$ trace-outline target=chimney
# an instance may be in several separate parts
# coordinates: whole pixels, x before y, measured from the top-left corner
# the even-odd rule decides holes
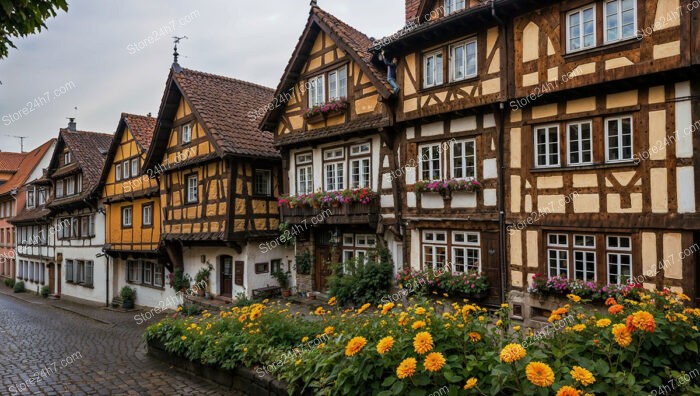
[[[74,118],[70,117],[69,120],[67,129],[74,132],[78,129],[76,129],[77,126]]]
[[[419,8],[421,4],[422,0],[405,0],[405,10],[406,16],[405,14],[406,22],[408,22],[414,20],[418,17]]]

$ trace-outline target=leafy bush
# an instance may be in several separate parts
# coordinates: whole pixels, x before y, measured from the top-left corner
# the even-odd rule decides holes
[[[40,291],[40,295],[44,298],[46,298],[48,297],[50,293],[50,289],[49,286],[43,286]]]
[[[14,284],[13,289],[14,293],[18,293],[25,292],[25,285],[23,281],[19,281]]]
[[[330,294],[336,297],[337,301],[342,305],[348,304],[377,303],[386,295],[392,284],[393,266],[390,259],[380,251],[369,253],[369,258],[366,263],[361,259],[347,260],[344,265],[344,269],[342,264],[334,264],[334,274],[329,281]]]
[[[200,315],[204,310],[202,307],[196,304],[190,303],[184,303],[178,307],[177,312],[187,317]]]
[[[527,290],[532,294],[563,296],[570,294],[575,294],[582,298],[597,302],[603,302],[609,298],[624,298],[632,300],[639,301],[643,288],[641,284],[637,283],[611,284],[601,285],[594,282],[588,282],[580,280],[571,280],[564,277],[556,277],[548,278],[544,275],[540,274],[536,274],[533,278],[533,282]]]
[[[189,289],[192,280],[189,274],[185,273],[182,269],[176,269],[174,273],[170,273],[168,276],[169,284],[170,287],[177,291],[180,291]]]
[[[10,278],[6,278],[4,281],[5,285],[11,288],[13,288],[15,284],[15,279]]]
[[[311,264],[311,255],[309,251],[305,249],[305,251],[295,256],[297,273],[299,274],[306,275],[310,274]]]
[[[489,287],[488,278],[485,274],[472,271],[461,274],[457,274],[447,271],[434,271],[430,269],[425,271],[417,271],[409,269],[405,269],[396,275],[396,282],[403,288],[408,290],[409,294],[416,293],[427,295],[428,293],[439,294],[447,294],[456,297],[472,298],[479,297],[483,297],[488,291]]]
[[[136,295],[136,291],[135,289],[128,286],[125,286],[121,288],[120,293],[120,297],[122,301],[135,301]]]
[[[319,307],[314,313],[319,319],[311,321],[290,313],[286,305],[265,303],[222,311],[216,316],[205,311],[201,317],[174,317],[149,327],[145,338],[161,342],[167,350],[192,360],[227,368],[243,365],[271,371],[278,378],[290,384],[290,394],[304,392],[321,395],[391,395],[430,394],[447,387],[442,394],[537,395],[584,395],[633,395],[649,393],[689,373],[697,375],[700,337],[700,308],[685,308],[687,296],[666,290],[659,292],[640,291],[640,302],[624,299],[608,299],[609,311],[602,314],[590,309],[579,296],[569,295],[571,303],[554,311],[549,319],[551,327],[540,335],[511,323],[508,304],[493,312],[470,303],[446,305],[439,301],[412,300],[410,306],[402,307],[389,302],[375,311],[368,311],[369,303],[356,310],[343,310],[336,307]],[[699,394],[700,384],[691,382],[683,388],[683,394]]]

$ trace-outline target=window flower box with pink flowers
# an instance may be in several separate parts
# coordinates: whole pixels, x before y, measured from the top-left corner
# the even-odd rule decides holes
[[[341,98],[332,100],[324,104],[311,107],[304,114],[304,116],[308,122],[313,123],[319,122],[330,117],[344,113],[349,108],[349,104],[346,98]]]

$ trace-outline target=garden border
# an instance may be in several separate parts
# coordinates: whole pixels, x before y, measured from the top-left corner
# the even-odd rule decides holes
[[[273,377],[267,374],[260,376],[248,367],[241,367],[231,370],[210,366],[197,362],[190,361],[186,359],[166,351],[164,346],[158,340],[148,340],[147,343],[148,354],[153,357],[161,361],[186,371],[194,375],[208,380],[234,391],[240,392],[245,395],[278,396],[286,396],[289,394],[287,384],[279,381]]]

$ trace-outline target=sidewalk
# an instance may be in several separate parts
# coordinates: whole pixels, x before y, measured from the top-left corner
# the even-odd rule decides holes
[[[4,285],[0,285],[0,293],[32,304],[45,305],[76,314],[89,319],[108,325],[115,325],[121,323],[134,321],[135,316],[147,311],[139,310],[135,310],[128,312],[121,312],[112,310],[98,305],[82,304],[77,302],[58,299],[44,298],[31,292],[18,293],[14,293],[12,289]]]

